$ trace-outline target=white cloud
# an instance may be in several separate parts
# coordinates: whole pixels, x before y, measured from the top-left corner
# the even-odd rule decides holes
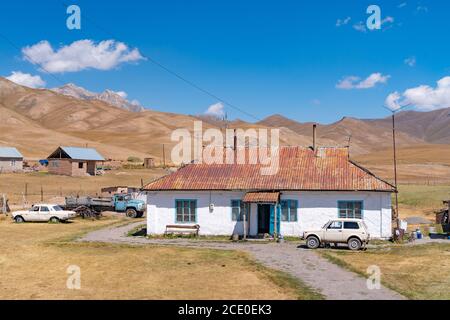
[[[336,23],[336,26],[339,27],[345,25],[346,25],[351,21],[351,17],[347,17],[344,19],[338,19]]]
[[[356,31],[363,32],[367,32],[366,24],[361,21],[353,25],[353,27]]]
[[[96,43],[91,40],[78,40],[69,45],[61,47],[55,51],[48,41],[42,41],[34,45],[23,48],[22,52],[25,60],[38,65],[44,70],[52,73],[75,72],[87,69],[108,70],[115,68],[122,63],[135,62],[144,59],[137,48],[131,49],[124,43],[111,40],[107,40]]]
[[[46,83],[39,75],[34,76],[30,74],[26,73],[23,73],[19,71],[13,71],[10,76],[9,76],[5,78],[17,84],[32,88],[36,88],[43,87],[47,84]]]
[[[339,81],[335,88],[342,89],[367,89],[375,87],[379,83],[386,83],[390,77],[390,75],[383,75],[380,73],[373,73],[363,80],[359,77],[355,76],[348,76]]]
[[[221,102],[209,106],[205,113],[207,115],[211,115],[217,117],[222,117],[225,115],[223,103],[219,103]]]
[[[392,27],[392,23],[393,24],[395,20],[394,17],[390,16],[387,16],[387,17],[381,20],[380,23],[381,29],[385,30]],[[358,21],[360,22],[354,24],[353,27],[356,31],[362,32],[364,33],[368,31],[366,24],[362,21]],[[373,31],[377,31],[377,29],[373,29],[375,30],[370,30]]]
[[[394,110],[399,108],[401,106],[408,104],[414,105],[418,110],[427,111],[450,107],[450,75],[439,80],[436,87],[434,88],[427,85],[423,85],[405,90],[402,94],[395,92],[386,97],[385,105]]]
[[[413,55],[412,57],[409,57],[404,60],[404,63],[409,66],[412,67],[414,67],[416,64],[416,59]]]
[[[133,99],[130,103],[133,105],[137,106],[141,106],[141,104],[137,99]]]
[[[420,5],[418,7],[417,5],[416,11],[419,12],[428,12],[428,7]]]
[[[118,95],[124,99],[126,99],[128,95],[126,92],[122,91],[115,91],[114,93]]]
[[[382,25],[383,25],[387,23],[394,23],[395,19],[393,17],[389,16],[388,16],[384,19],[382,19],[381,24]]]
[[[396,7],[399,8],[401,8],[399,9],[406,7],[407,5],[407,3],[405,2],[401,3]]]
[[[399,109],[403,106],[402,105],[400,101],[401,97],[400,93],[396,92],[394,92],[389,95],[388,96],[385,101],[385,105],[390,109],[394,111]]]

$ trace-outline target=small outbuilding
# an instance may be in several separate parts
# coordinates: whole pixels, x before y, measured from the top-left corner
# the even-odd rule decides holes
[[[94,148],[68,147],[64,147],[60,146],[47,158],[49,162],[48,167],[49,173],[58,175],[77,176],[87,176],[85,175],[95,176],[97,169],[97,162],[103,162],[106,160]]]
[[[0,147],[0,173],[11,172],[19,172],[23,171],[23,157],[21,153],[15,148],[13,147]]]

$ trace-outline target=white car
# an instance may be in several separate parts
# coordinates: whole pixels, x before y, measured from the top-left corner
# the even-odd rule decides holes
[[[12,213],[12,217],[16,223],[31,222],[55,222],[66,221],[72,219],[76,217],[76,212],[72,211],[66,211],[62,209],[59,205],[51,204],[39,204],[35,205],[29,210],[16,211]]]
[[[338,243],[344,243],[348,245],[349,249],[354,250],[358,250],[366,247],[370,240],[370,236],[366,224],[361,219],[337,219],[327,222],[321,230],[305,231],[300,239],[306,240],[307,247],[314,250],[323,244],[327,244],[334,243],[336,247]]]

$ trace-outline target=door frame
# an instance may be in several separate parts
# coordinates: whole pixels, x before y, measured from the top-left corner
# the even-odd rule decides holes
[[[275,211],[276,212],[277,218],[277,234],[281,233],[280,232],[280,229],[281,211],[279,204],[273,203],[258,203],[257,206],[257,233],[260,234],[259,220],[260,218],[260,206],[265,206],[269,207],[267,220],[265,221],[268,223],[268,227],[264,233],[267,233],[273,235],[274,233]]]
[[[258,203],[257,206],[257,232],[258,234],[265,233],[270,233],[270,219],[271,205],[267,203]],[[267,208],[268,206],[268,210],[266,211],[266,217],[264,217],[265,222],[266,220],[267,225],[263,232],[262,230],[261,232],[260,225],[260,219],[262,208],[263,206]]]

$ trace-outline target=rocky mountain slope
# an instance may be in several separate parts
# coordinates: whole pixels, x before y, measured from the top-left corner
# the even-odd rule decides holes
[[[57,93],[68,96],[73,97],[77,99],[89,101],[92,100],[99,100],[105,102],[109,104],[129,111],[136,112],[141,112],[145,110],[138,102],[134,101],[131,102],[126,99],[125,93],[121,92],[116,92],[108,89],[101,93],[94,93],[83,88],[75,85],[75,84],[70,83],[60,87],[52,89],[51,90]]]

